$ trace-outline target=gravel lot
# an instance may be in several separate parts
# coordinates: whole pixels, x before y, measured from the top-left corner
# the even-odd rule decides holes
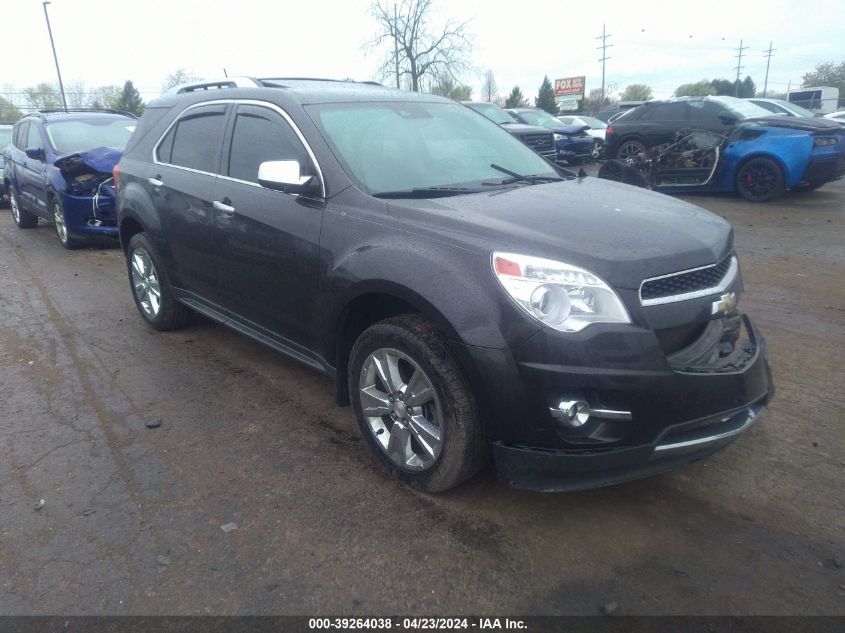
[[[48,224],[20,232],[4,209],[0,222],[0,614],[594,614],[613,601],[621,614],[845,614],[845,352],[845,181],[809,193],[789,195],[774,204],[752,205],[732,196],[688,198],[733,222],[747,290],[742,303],[768,338],[777,389],[776,400],[753,429],[715,457],[672,473],[612,488],[580,493],[546,495],[509,490],[488,470],[459,489],[432,498],[385,478],[361,441],[351,410],[335,408],[330,383],[310,370],[204,319],[179,332],[156,334],[135,313],[119,248],[93,248],[66,253]],[[161,418],[160,428],[147,428],[145,422]]]

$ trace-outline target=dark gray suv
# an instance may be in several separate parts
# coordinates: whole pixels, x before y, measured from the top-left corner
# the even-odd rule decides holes
[[[400,479],[429,492],[445,490],[473,475],[491,456],[501,477],[514,486],[544,490],[566,490],[605,485],[664,470],[711,454],[749,428],[773,394],[764,341],[750,319],[737,310],[742,284],[730,226],[707,211],[656,193],[569,173],[550,164],[494,123],[451,100],[364,84],[298,79],[264,79],[192,87],[149,104],[115,172],[118,194],[118,220],[131,289],[141,316],[155,329],[181,327],[194,310],[301,361],[334,380],[337,403],[353,405],[363,436],[383,464]]]

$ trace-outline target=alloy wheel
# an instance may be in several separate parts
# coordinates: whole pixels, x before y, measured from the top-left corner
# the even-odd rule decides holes
[[[747,167],[743,172],[741,176],[741,181],[745,189],[754,196],[764,196],[769,193],[776,187],[778,176],[768,165],[762,164],[755,164]]]
[[[158,276],[149,253],[145,249],[139,248],[133,251],[131,257],[131,271],[133,291],[139,304],[147,317],[155,320],[161,308],[161,289]]]
[[[394,348],[381,348],[372,352],[364,361],[359,379],[359,396],[364,417],[379,446],[396,466],[406,471],[417,472],[429,469],[441,454],[444,438],[443,412],[430,379],[417,363],[406,354]]]
[[[20,213],[16,196],[13,191],[10,191],[10,205],[14,220],[19,226],[21,222]]]
[[[68,233],[63,213],[61,206],[58,202],[54,202],[53,207],[53,216],[57,234],[62,244],[68,244]]]
[[[617,155],[618,158],[625,161],[626,163],[631,164],[636,160],[639,155],[645,151],[645,147],[640,142],[634,141],[627,141],[620,146]]]

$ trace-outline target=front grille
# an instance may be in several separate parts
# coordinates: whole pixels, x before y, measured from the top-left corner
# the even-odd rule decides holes
[[[544,134],[529,134],[522,137],[524,143],[536,151],[541,151],[553,149],[553,138],[552,134]]]
[[[685,294],[717,287],[731,267],[733,255],[728,255],[719,264],[648,280],[643,283],[640,291],[642,302]]]

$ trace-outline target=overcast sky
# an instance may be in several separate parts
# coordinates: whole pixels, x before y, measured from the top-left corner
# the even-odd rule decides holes
[[[469,20],[474,42],[472,64],[478,71],[465,77],[478,99],[482,69],[493,69],[501,94],[518,84],[526,95],[533,98],[545,74],[551,78],[586,75],[587,91],[601,86],[601,68],[596,38],[607,24],[608,42],[607,82],[621,90],[630,83],[648,83],[657,97],[670,95],[679,84],[706,78],[735,78],[736,50],[742,39],[746,47],[741,76],[751,75],[761,92],[766,68],[763,52],[772,40],[775,49],[769,77],[769,89],[784,93],[789,83],[800,84],[802,74],[823,61],[845,61],[845,3],[841,0],[780,0],[643,2],[634,0],[603,2],[534,0],[504,3],[474,0],[436,0],[432,23]],[[163,78],[181,67],[206,78],[221,76],[225,67],[230,75],[351,77],[372,80],[384,53],[367,51],[362,45],[373,37],[376,25],[369,12],[370,0],[240,0],[195,2],[187,0],[53,0],[48,9],[65,84],[82,79],[90,87],[133,80],[146,101],[159,95]],[[5,0],[2,43],[5,51],[0,94],[56,78],[41,0]]]

